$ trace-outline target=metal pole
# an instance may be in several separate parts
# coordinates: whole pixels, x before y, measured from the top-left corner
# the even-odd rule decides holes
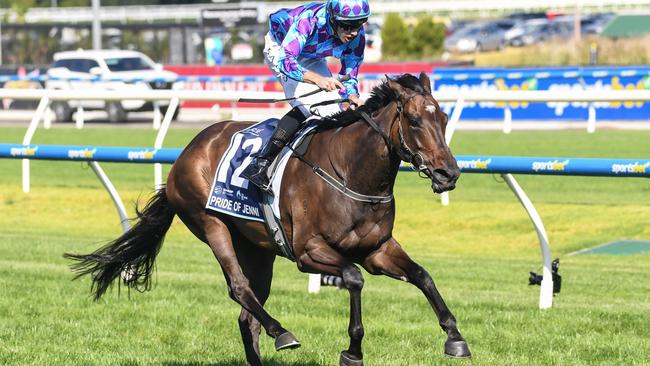
[[[576,7],[576,10],[574,16],[574,40],[578,43],[581,39],[581,22],[582,4],[582,0],[578,0]]]
[[[512,112],[509,106],[506,106],[504,110],[504,118],[503,131],[506,135],[512,132]]]
[[[0,65],[2,65],[2,20],[0,17]]]
[[[524,191],[511,174],[501,174],[505,181],[524,207],[528,214],[532,222],[537,233],[542,255],[543,273],[543,278],[541,284],[539,303],[539,309],[548,309],[552,307],[553,293],[552,264],[549,241],[542,220],[532,202]]]
[[[162,124],[159,129],[154,144],[154,148],[158,149],[162,148],[163,143],[173,118],[173,116],[180,103],[179,98],[175,97],[170,100],[170,104],[168,106],[167,111],[163,119]],[[162,164],[158,163],[154,163],[154,182],[156,189],[160,189],[163,186],[162,181]]]
[[[32,118],[25,135],[23,139],[23,145],[30,145],[32,138],[35,133],[39,123],[42,118],[44,113],[46,113],[50,103],[49,97],[45,96],[40,100],[36,111]],[[23,192],[28,194],[30,190],[30,159],[23,159],[22,164]]]
[[[101,31],[100,8],[100,0],[92,0],[92,4],[93,18],[92,26],[93,48],[95,50],[101,50],[102,46]]]
[[[455,104],[455,106],[451,116],[448,121],[445,138],[447,145],[450,145],[453,136],[466,102],[462,99],[458,99]],[[448,206],[450,201],[449,196],[449,192],[443,192],[440,196],[442,206]]]
[[[108,177],[100,166],[98,162],[94,161],[90,161],[89,165],[93,170],[109,194],[115,206],[117,211],[120,218],[120,223],[122,227],[123,233],[129,230],[131,226],[123,203],[120,197],[118,192]]]

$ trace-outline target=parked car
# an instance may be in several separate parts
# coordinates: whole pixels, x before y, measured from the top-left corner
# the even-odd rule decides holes
[[[45,84],[45,89],[72,90],[109,90],[140,91],[144,94],[148,91],[155,89],[171,89],[173,82],[177,77],[175,73],[163,70],[162,66],[153,62],[149,57],[137,51],[117,50],[78,50],[55,53],[53,57],[54,63],[47,73],[48,78]],[[153,103],[142,100],[107,101],[54,101],[51,107],[54,112],[56,120],[63,122],[72,121],[73,113],[79,105],[86,110],[106,110],[110,122],[122,122],[127,120],[127,113],[135,111],[153,111]],[[159,101],[160,111],[165,114],[170,101]],[[119,79],[132,79],[135,78],[150,80],[157,79],[154,81],[119,81]],[[102,79],[112,79],[104,81],[92,81],[98,77]],[[174,115],[175,119],[178,114],[178,108]]]
[[[448,37],[467,26],[469,22],[467,20],[459,19],[451,19],[448,24],[445,31],[445,35]]]
[[[522,29],[522,33],[514,37],[509,40],[510,45],[517,47],[521,46],[525,46],[553,39],[565,39],[571,36],[572,32],[571,27],[565,22],[559,21],[554,21],[538,22],[536,21],[532,23],[528,22]]]
[[[523,35],[525,33],[530,29],[540,25],[548,24],[549,20],[545,18],[533,18],[533,19],[518,21],[512,28],[505,32],[504,37],[505,43],[512,45],[512,40]]]
[[[492,24],[499,28],[501,31],[506,32],[511,29],[518,24],[518,21],[511,19],[499,19],[497,20],[491,21],[490,24]]]
[[[548,17],[546,13],[544,12],[535,12],[529,13],[521,12],[518,12],[510,14],[507,18],[507,19],[513,20],[518,22],[522,21],[526,21],[534,19],[547,19]]]
[[[589,16],[581,21],[581,33],[586,34],[600,34],[610,21],[614,19],[617,16],[613,13],[597,13]]]
[[[476,52],[494,50],[498,50],[504,47],[504,32],[500,27],[493,23],[481,23],[469,25],[460,29],[447,38],[444,43],[444,46],[447,51],[466,52]]]

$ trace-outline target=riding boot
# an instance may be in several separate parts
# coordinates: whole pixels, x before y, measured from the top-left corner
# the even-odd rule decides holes
[[[270,192],[270,185],[269,178],[267,174],[267,170],[275,158],[283,148],[292,138],[299,128],[301,124],[306,118],[302,112],[296,107],[283,116],[278,123],[269,142],[263,147],[261,151],[253,156],[253,161],[240,175],[266,192]]]

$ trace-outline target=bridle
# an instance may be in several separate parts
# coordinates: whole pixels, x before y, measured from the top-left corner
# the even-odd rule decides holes
[[[424,163],[424,159],[419,152],[414,153],[412,149],[408,145],[404,137],[402,122],[402,115],[404,110],[404,106],[410,102],[415,97],[419,95],[426,98],[426,95],[421,93],[415,93],[403,102],[399,99],[396,101],[397,105],[396,112],[390,125],[389,131],[391,131],[396,121],[398,125],[398,129],[399,147],[396,147],[395,144],[387,134],[383,131],[369,114],[364,111],[359,111],[359,113],[365,122],[382,137],[389,149],[389,151],[394,151],[401,160],[410,163],[421,178],[426,178],[433,179],[433,175],[431,171]]]
[[[389,129],[390,132],[397,120],[398,126],[398,136],[401,144],[397,148],[390,137],[382,130],[371,116],[361,108],[358,113],[368,125],[382,137],[388,147],[390,153],[394,151],[401,160],[412,164],[413,167],[421,178],[426,178],[433,179],[433,175],[430,169],[424,164],[424,160],[420,153],[416,153],[409,147],[404,138],[402,123],[402,116],[405,104],[408,104],[415,96],[420,95],[426,98],[426,94],[416,93],[408,98],[403,104],[398,98],[396,113],[391,122]],[[303,154],[296,151],[294,147],[287,145],[297,158],[309,166],[315,174],[321,178],[328,184],[351,199],[362,202],[373,204],[379,204],[388,203],[393,200],[393,195],[381,196],[366,195],[354,191],[348,187],[345,183],[330,175],[321,168],[305,158]],[[337,99],[311,105],[312,110],[315,106],[345,102],[352,102],[348,99]]]

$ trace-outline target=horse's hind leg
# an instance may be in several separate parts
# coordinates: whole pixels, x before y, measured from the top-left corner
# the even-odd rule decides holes
[[[206,239],[214,254],[221,266],[228,283],[229,294],[233,300],[238,303],[255,317],[262,325],[268,335],[275,339],[275,345],[277,350],[288,348],[294,348],[299,346],[299,342],[292,334],[282,327],[280,323],[268,314],[256,296],[252,288],[249,280],[243,272],[234,249],[232,240],[229,229],[223,222],[216,218],[207,214],[202,214],[203,230]]]
[[[273,265],[276,254],[256,247],[241,235],[236,235],[233,232],[233,238],[236,243],[235,248],[242,271],[249,280],[252,289],[255,295],[263,306],[269,296],[273,272]],[[261,326],[259,322],[254,318],[252,314],[242,307],[238,322],[245,350],[248,365],[253,366],[262,365],[259,349],[259,337]]]
[[[445,354],[451,357],[457,357],[462,358],[472,356],[466,342],[460,333],[457,327],[455,318],[445,303],[442,297],[438,291],[430,275],[419,265],[410,259],[395,239],[391,238],[378,250],[370,255],[363,263],[364,267],[372,274],[382,274],[412,283],[423,292],[437,316],[441,327],[448,337],[445,346]]]

